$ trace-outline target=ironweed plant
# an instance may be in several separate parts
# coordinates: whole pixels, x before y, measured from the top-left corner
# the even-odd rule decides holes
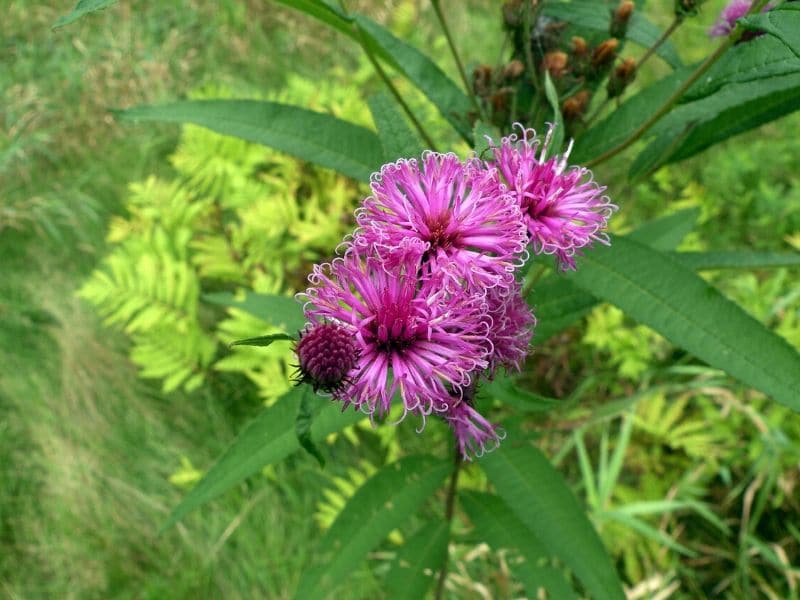
[[[177,185],[152,181],[133,187],[129,218],[111,228],[118,247],[81,293],[134,337],[133,359],[167,388],[200,386],[209,367],[242,370],[263,388],[270,403],[174,509],[165,527],[262,469],[304,449],[325,466],[329,436],[365,419],[381,430],[412,420],[431,451],[407,454],[394,440],[391,462],[352,477],[325,518],[327,529],[295,595],[304,599],[342,594],[349,576],[390,535],[399,547],[378,577],[391,598],[442,597],[460,581],[449,567],[454,542],[477,541],[511,552],[510,571],[530,598],[625,598],[652,593],[670,594],[676,588],[658,546],[689,558],[697,553],[643,518],[688,509],[706,526],[726,536],[730,528],[696,499],[697,478],[671,482],[670,498],[649,503],[627,501],[621,468],[635,430],[696,459],[733,460],[731,426],[701,431],[703,421],[686,409],[690,394],[668,408],[661,383],[639,392],[654,399],[647,410],[628,400],[610,406],[587,406],[572,425],[555,417],[566,405],[573,409],[594,381],[588,377],[566,401],[549,398],[537,386],[535,347],[589,313],[601,300],[617,308],[594,310],[587,343],[612,351],[622,378],[644,379],[653,355],[674,349],[704,365],[675,365],[677,375],[699,368],[707,379],[727,375],[779,405],[783,415],[800,409],[800,353],[695,272],[723,267],[762,268],[800,264],[796,255],[742,251],[674,252],[698,215],[688,210],[637,226],[625,236],[608,233],[627,214],[610,183],[598,182],[591,170],[627,151],[634,181],[800,108],[800,5],[792,2],[732,1],[709,32],[707,58],[685,65],[670,37],[697,14],[702,1],[675,0],[673,22],[661,32],[638,2],[512,0],[502,4],[504,54],[498,64],[478,63],[468,72],[460,55],[469,41],[455,38],[447,24],[456,8],[430,2],[461,82],[451,80],[432,58],[366,16],[324,0],[278,0],[283,4],[325,24],[357,45],[386,88],[368,101],[374,125],[278,101],[207,97],[118,111],[119,119],[191,124],[174,161],[184,180]],[[554,466],[575,449],[588,511]],[[196,125],[239,140],[216,138],[213,156],[188,156]],[[536,443],[549,425],[573,429],[551,461]],[[668,75],[634,91],[633,81],[657,59],[669,68]],[[586,448],[586,426],[603,422],[597,468]],[[201,308],[227,306],[230,314],[210,328]],[[421,94],[439,111],[434,124],[409,98]],[[606,548],[610,533],[626,542],[616,566]],[[645,327],[608,342],[626,318]],[[81,3],[66,21],[111,2]],[[281,158],[240,140],[269,146],[296,158]],[[646,342],[655,348],[643,358],[631,350]],[[785,589],[794,590],[796,572],[787,567]],[[759,550],[781,565],[786,552]],[[702,399],[699,411],[713,410],[715,400]],[[458,521],[468,522],[472,533],[459,532]],[[296,159],[315,165],[310,176]]]

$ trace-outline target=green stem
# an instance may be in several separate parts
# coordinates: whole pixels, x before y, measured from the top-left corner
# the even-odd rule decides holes
[[[521,295],[524,300],[531,292],[536,283],[539,281],[548,268],[544,265],[539,265],[539,269],[536,274],[526,281],[522,290]]]
[[[364,34],[356,24],[359,42],[376,72],[388,88],[398,103],[406,114],[429,149],[436,151],[435,144],[406,102],[377,59],[374,55]]]
[[[453,40],[451,33],[446,21],[440,4],[440,0],[431,0],[432,5],[446,39],[466,91],[474,108],[484,121],[487,120],[483,110],[475,95],[473,88],[467,76],[462,62]]]
[[[639,60],[636,65],[637,72],[647,60],[657,51],[659,47],[665,43],[678,27],[683,23],[684,19],[683,15],[676,15],[669,27],[663,33],[660,37],[646,52]]]
[[[704,75],[723,54],[738,41],[744,30],[741,24],[738,24],[736,30],[720,45],[716,51],[705,60],[663,104],[654,114],[630,135],[626,140],[595,158],[587,162],[586,166],[591,168],[615,156],[629,147],[671,110],[674,105],[693,84]],[[751,7],[748,15],[759,11],[767,4],[768,0],[760,0]]]
[[[445,519],[449,527],[451,526],[454,514],[455,499],[458,479],[461,466],[463,461],[457,444],[455,447],[454,466],[449,485],[445,502]],[[446,549],[444,560],[440,571],[434,596],[435,600],[441,600],[443,596],[448,567],[449,549]]]

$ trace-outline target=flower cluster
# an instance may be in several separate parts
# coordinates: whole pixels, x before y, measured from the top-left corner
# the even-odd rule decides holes
[[[603,232],[613,208],[586,168],[567,168],[567,155],[546,158],[550,135],[542,143],[531,130],[523,130],[521,137],[512,135],[493,145],[489,161],[473,157],[464,162],[455,155],[427,152],[419,159],[405,159],[386,165],[371,178],[371,194],[356,212],[357,230],[340,247],[337,259],[313,268],[308,289],[301,295],[309,323],[297,347],[300,379],[373,417],[386,415],[394,403],[401,402],[404,416],[411,413],[425,420],[433,414],[449,424],[464,458],[497,446],[502,434],[474,408],[474,396],[481,377],[492,378],[499,369],[519,370],[526,357],[536,321],[522,293],[519,275],[530,254],[554,254],[562,268],[575,268],[575,254],[595,241],[609,242]]]

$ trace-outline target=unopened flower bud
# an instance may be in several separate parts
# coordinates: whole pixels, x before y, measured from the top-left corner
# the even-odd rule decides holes
[[[574,36],[571,40],[571,52],[574,57],[582,57],[588,54],[588,45],[585,39],[579,36]]]
[[[490,91],[492,78],[492,67],[484,64],[485,65],[480,65],[473,70],[473,85],[475,93],[482,97],[488,96]]]
[[[633,13],[635,6],[634,2],[627,0],[623,0],[612,14],[610,29],[610,33],[613,37],[620,38],[624,38],[626,34],[629,21]]]
[[[674,10],[676,17],[682,18],[688,16],[693,16],[697,15],[700,5],[704,3],[705,0],[675,0]]]
[[[503,75],[504,79],[509,80],[513,80],[518,78],[525,72],[525,67],[523,63],[519,60],[513,60],[504,67],[503,71]]]
[[[609,79],[607,87],[608,96],[612,98],[622,94],[628,84],[632,82],[636,75],[636,61],[631,58],[627,58],[618,66],[613,71]]]
[[[603,70],[612,64],[615,58],[619,42],[616,38],[609,38],[595,48],[591,60],[591,67],[597,71]]]
[[[494,115],[504,115],[508,111],[511,97],[514,91],[512,87],[503,87],[490,97],[490,101]]]
[[[339,390],[348,383],[348,375],[352,369],[356,367],[359,353],[355,338],[351,332],[336,323],[319,323],[308,327],[301,335],[301,339],[297,343],[295,349],[298,359],[296,382],[311,384],[315,392],[319,390],[329,393]]]
[[[548,52],[544,57],[543,66],[550,74],[555,79],[562,77],[566,70],[569,58],[566,53],[559,51],[554,51],[552,52]]]
[[[563,102],[562,111],[563,116],[566,121],[572,121],[578,119],[583,115],[591,97],[589,90],[581,90]]]

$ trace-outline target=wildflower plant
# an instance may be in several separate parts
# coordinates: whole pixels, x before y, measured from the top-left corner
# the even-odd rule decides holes
[[[800,353],[693,271],[717,264],[712,256],[673,252],[685,228],[686,214],[671,215],[622,235],[612,235],[615,211],[626,212],[612,184],[591,171],[631,148],[639,151],[630,163],[629,177],[639,178],[800,107],[800,11],[797,3],[754,1],[730,23],[730,29],[700,64],[685,65],[669,37],[688,20],[702,15],[701,2],[676,0],[673,23],[662,33],[630,2],[509,0],[501,8],[509,52],[499,65],[478,64],[469,77],[439,0],[430,3],[453,57],[461,88],[432,59],[368,17],[323,0],[279,1],[355,40],[394,99],[381,95],[369,102],[375,127],[289,104],[259,100],[203,99],[134,108],[118,113],[123,120],[187,122],[268,146],[369,185],[326,255],[296,247],[297,260],[270,279],[270,258],[290,260],[280,252],[292,235],[269,236],[273,247],[251,249],[253,238],[221,240],[252,251],[255,259],[229,285],[240,293],[223,301],[234,310],[270,316],[275,330],[254,330],[233,343],[263,353],[292,341],[297,384],[289,389],[253,422],[173,512],[167,525],[263,467],[303,448],[324,464],[326,437],[367,415],[375,427],[403,427],[412,419],[431,452],[405,455],[379,469],[349,498],[315,550],[314,565],[301,579],[296,598],[329,597],[384,539],[418,511],[424,516],[390,565],[384,582],[389,597],[442,597],[447,586],[448,550],[456,514],[495,548],[510,548],[522,558],[512,568],[530,596],[624,598],[623,584],[604,545],[573,492],[535,441],[532,412],[557,413],[562,403],[535,390],[535,346],[585,315],[599,301],[607,301],[687,354],[795,411],[800,409]],[[452,133],[438,137],[398,90],[397,77],[416,87],[437,109]],[[672,71],[653,84],[635,89],[636,75],[656,56]],[[490,486],[475,492],[458,486],[465,460],[484,472]],[[279,210],[261,211],[258,203],[239,215],[243,226],[272,227]],[[192,241],[195,265],[209,265],[202,257],[222,242]],[[135,305],[132,331],[154,317],[150,307]],[[219,200],[240,212],[252,188]],[[175,318],[190,331],[197,319],[197,302]],[[447,479],[441,512],[422,510]],[[624,56],[631,44],[645,47],[638,59]],[[616,480],[625,450],[613,455]],[[757,266],[768,259],[752,254],[744,264]],[[205,276],[229,272],[224,260]],[[197,219],[214,219],[213,201]],[[195,360],[203,367],[211,360],[207,352]],[[293,305],[285,291],[299,290]],[[90,299],[99,284],[83,289]],[[291,202],[286,214],[303,208]]]

